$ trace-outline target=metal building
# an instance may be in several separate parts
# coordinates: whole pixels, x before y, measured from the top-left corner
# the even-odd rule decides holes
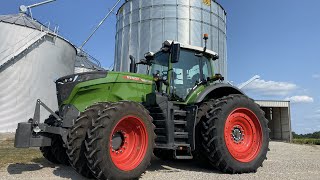
[[[288,101],[256,101],[256,103],[260,105],[262,109],[265,113],[266,118],[270,121],[268,125],[270,130],[270,138],[273,140],[285,141],[290,142],[292,141],[291,117],[290,112],[290,102]]]
[[[55,85],[54,81],[58,78],[69,74],[73,74],[76,54],[76,48],[70,43],[45,26],[25,14],[22,13],[14,15],[4,15],[0,16],[0,96],[0,132],[9,132],[14,131],[18,122],[24,122],[33,116],[36,100],[39,98],[48,105],[51,109],[58,109],[57,104]],[[42,119],[50,115],[44,111],[40,114]]]
[[[221,73],[227,80],[227,59],[226,36],[226,13],[222,6],[215,1],[207,0],[147,0],[127,0],[118,11],[117,14],[116,40],[115,55],[115,71],[129,71],[129,55],[133,55],[137,60],[144,58],[144,54],[149,51],[155,52],[159,50],[162,44],[166,40],[174,40],[182,43],[200,47],[204,46],[203,37],[204,32],[209,34],[208,49],[212,50],[218,53],[220,58],[216,63],[216,73]],[[145,66],[141,65],[138,69],[139,73],[145,73]]]

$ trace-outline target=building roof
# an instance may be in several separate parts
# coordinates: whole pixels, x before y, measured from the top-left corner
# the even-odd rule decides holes
[[[259,100],[254,101],[262,107],[283,107],[287,108],[290,107],[290,101],[273,101]]]
[[[49,30],[49,28],[48,28],[44,25],[38,21],[32,18],[26,14],[22,13],[18,13],[20,14],[4,15],[0,15],[0,22],[14,24],[14,25],[18,25],[34,29],[40,30],[40,31],[44,29]]]

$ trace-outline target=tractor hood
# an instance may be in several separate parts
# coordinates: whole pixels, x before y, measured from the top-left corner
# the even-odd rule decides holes
[[[93,71],[95,72],[91,72],[79,73],[70,75],[59,78],[56,82],[57,95],[58,103],[59,105],[69,97],[72,91],[76,85],[83,82],[106,77],[108,73],[108,71]]]
[[[68,76],[63,77],[56,81],[57,91],[57,96],[60,109],[61,108],[66,105],[72,105],[80,112],[84,111],[86,107],[99,102],[117,102],[123,100],[138,102],[146,102],[146,95],[150,93],[155,91],[153,77],[148,75],[143,74],[129,73],[125,72],[101,71],[96,72],[92,72],[76,74]]]

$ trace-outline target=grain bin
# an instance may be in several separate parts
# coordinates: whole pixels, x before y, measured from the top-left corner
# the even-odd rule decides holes
[[[11,132],[15,130],[18,122],[24,122],[33,116],[36,100],[40,99],[44,102],[51,108],[56,110],[58,109],[56,95],[56,90],[54,81],[58,78],[66,75],[73,74],[76,54],[76,48],[66,40],[58,35],[56,33],[25,14],[21,13],[14,15],[0,15],[0,22],[0,90],[0,132]],[[41,115],[41,119],[45,118],[49,115],[46,111],[42,111]]]
[[[117,13],[116,41],[115,54],[115,71],[129,71],[129,63],[130,65],[129,55],[133,55],[138,60],[143,58],[144,53],[150,51],[154,52],[158,51],[165,40],[174,40],[185,44],[189,44],[195,46],[205,46],[202,38],[204,33],[208,33],[210,37],[208,44],[208,49],[212,50],[218,53],[220,57],[215,66],[216,73],[220,73],[227,79],[227,59],[226,36],[226,13],[222,6],[215,1],[207,0],[126,0]],[[139,73],[145,73],[145,66],[139,66]]]

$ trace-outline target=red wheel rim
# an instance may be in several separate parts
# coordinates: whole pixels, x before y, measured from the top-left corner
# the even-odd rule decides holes
[[[250,162],[256,158],[260,151],[263,137],[262,133],[262,129],[259,120],[255,114],[251,110],[244,108],[239,108],[230,113],[225,124],[224,132],[226,145],[229,152],[236,160],[242,162],[246,163]]]
[[[112,134],[110,138],[110,152],[111,158],[113,162],[116,167],[123,171],[130,171],[138,167],[144,158],[147,151],[148,145],[148,136],[146,128],[144,124],[141,119],[135,116],[126,116],[119,121],[112,131]]]

